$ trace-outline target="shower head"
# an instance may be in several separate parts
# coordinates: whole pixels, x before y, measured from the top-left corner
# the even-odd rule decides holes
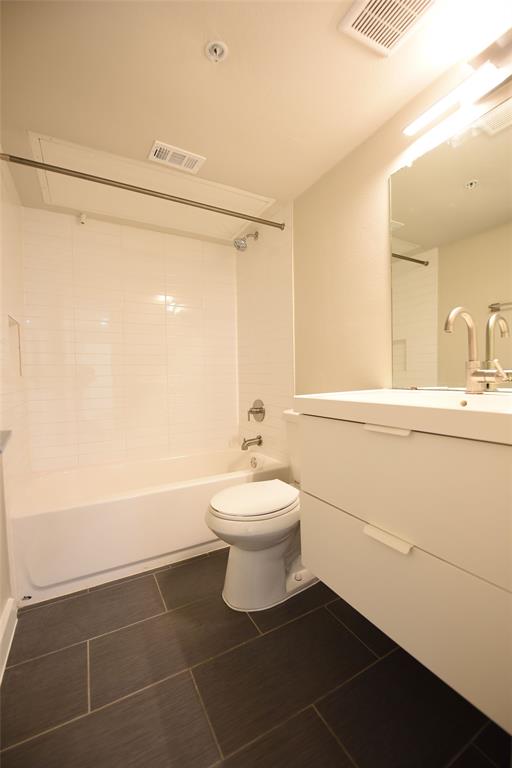
[[[259,236],[259,232],[255,231],[254,233],[248,233],[242,237],[233,239],[233,244],[237,250],[242,252],[246,250],[248,245],[247,238],[253,238],[256,242]]]

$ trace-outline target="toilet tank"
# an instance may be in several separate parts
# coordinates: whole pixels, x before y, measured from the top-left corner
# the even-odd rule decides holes
[[[299,413],[289,408],[282,413],[286,423],[287,444],[290,462],[291,475],[291,479],[298,484],[300,484],[300,461],[299,448],[300,444],[299,439]]]

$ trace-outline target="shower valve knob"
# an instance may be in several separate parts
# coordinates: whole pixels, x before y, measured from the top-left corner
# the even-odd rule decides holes
[[[265,408],[262,400],[256,399],[248,410],[247,417],[249,422],[252,414],[255,421],[260,422],[264,420],[265,416]]]

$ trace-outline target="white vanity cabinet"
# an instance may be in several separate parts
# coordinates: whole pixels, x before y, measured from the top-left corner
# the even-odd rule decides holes
[[[303,563],[347,601],[435,673],[507,730],[512,732],[512,446],[393,427],[311,415],[301,415],[302,476],[301,529]]]

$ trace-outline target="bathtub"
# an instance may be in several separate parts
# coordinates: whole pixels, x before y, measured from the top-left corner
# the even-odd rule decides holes
[[[11,487],[8,500],[10,539],[13,551],[11,561],[15,566],[15,588],[20,605],[31,604],[174,562],[222,546],[205,524],[204,517],[210,498],[220,490],[234,484],[277,478],[288,480],[288,466],[263,454],[234,450],[218,453],[33,474]]]

